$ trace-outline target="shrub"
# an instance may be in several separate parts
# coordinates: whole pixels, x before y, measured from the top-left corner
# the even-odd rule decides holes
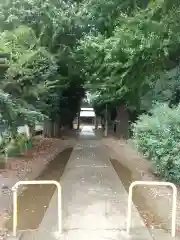
[[[18,146],[19,149],[22,154],[24,151],[24,150],[28,150],[27,149],[32,147],[32,139],[27,137],[25,134],[18,134],[16,137],[15,141],[17,146]]]
[[[0,138],[0,155],[4,155],[5,153],[5,149],[6,147],[9,143],[11,139],[10,140],[10,135],[8,131],[3,131],[5,132],[1,133]]]
[[[149,114],[143,115],[140,116],[137,122],[132,125],[133,139],[139,151],[144,154],[147,158],[153,162],[156,171],[160,176],[166,180],[173,182],[180,183],[180,106],[172,108],[169,108],[167,104],[157,104],[152,110]]]

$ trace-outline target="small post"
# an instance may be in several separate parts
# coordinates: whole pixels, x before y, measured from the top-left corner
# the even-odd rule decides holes
[[[6,147],[5,150],[5,163],[7,167],[8,159],[8,151]]]
[[[132,209],[131,202],[132,204],[132,190],[134,185],[131,184],[129,188],[128,204],[128,208],[127,219],[127,229],[126,227],[127,231],[127,234],[131,233],[130,232],[131,221]]]
[[[17,189],[13,189],[13,237],[16,237],[17,233]]]
[[[77,130],[81,129],[80,128],[80,110],[79,108],[77,119]]]
[[[107,137],[108,131],[108,118],[107,114],[108,116],[107,105],[106,103],[106,108],[105,121],[105,137]]]
[[[61,234],[62,232],[62,201],[61,197],[62,195],[61,190],[61,186],[59,185],[55,185],[57,186],[58,194],[58,220],[59,218],[58,223],[58,233]]]

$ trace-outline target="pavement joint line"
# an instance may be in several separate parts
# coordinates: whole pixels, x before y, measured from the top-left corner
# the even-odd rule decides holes
[[[92,229],[78,228],[66,228],[68,229],[64,228],[63,231],[64,233],[70,231],[74,231],[81,230],[86,231],[84,230],[95,231],[121,231],[119,232],[123,231],[127,231],[126,230],[125,228],[107,228],[103,229],[105,228],[101,229],[103,228]]]
[[[79,165],[74,167],[88,167],[101,168],[108,168],[110,166],[99,166],[85,165]]]

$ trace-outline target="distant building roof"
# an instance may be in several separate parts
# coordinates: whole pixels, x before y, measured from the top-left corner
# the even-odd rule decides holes
[[[81,108],[81,111],[94,111],[94,109],[92,108]]]
[[[90,110],[92,111],[87,110],[89,111],[85,110],[87,111],[81,111],[80,113],[80,117],[95,117],[95,115],[94,111]]]

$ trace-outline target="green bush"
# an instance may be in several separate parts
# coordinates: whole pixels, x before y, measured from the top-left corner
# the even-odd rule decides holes
[[[8,131],[4,131],[6,132],[1,133],[0,138],[0,155],[5,155],[5,150],[6,146],[10,143],[11,139],[10,134]]]
[[[160,176],[166,180],[173,182],[180,183],[180,105],[175,108],[169,108],[167,104],[160,104],[155,106],[152,110],[149,115],[141,115],[136,123],[132,124],[133,139],[139,151],[144,154],[147,158],[153,162],[156,171]]]
[[[28,149],[32,148],[33,145],[32,140],[33,139],[28,139],[27,142],[27,147]]]
[[[24,134],[17,134],[15,138],[12,138],[11,134],[9,132],[5,132],[1,134],[0,139],[0,155],[1,157],[6,155],[6,153],[8,157],[17,156],[21,155],[24,151],[30,148],[32,148],[32,139],[26,138],[28,137]]]
[[[29,148],[32,148],[32,139],[26,138],[28,137],[24,134],[18,134],[15,140],[15,141],[21,152],[22,153]]]
[[[27,137],[23,134],[18,134],[16,137],[15,141],[21,152],[24,152],[22,151],[28,147],[26,147],[27,143]]]
[[[8,143],[10,144],[7,144],[6,149],[7,156],[11,157],[12,156],[18,156],[22,154],[23,154],[23,152],[29,148],[33,147],[32,146],[32,140],[27,138],[25,134],[17,134],[17,136]]]

